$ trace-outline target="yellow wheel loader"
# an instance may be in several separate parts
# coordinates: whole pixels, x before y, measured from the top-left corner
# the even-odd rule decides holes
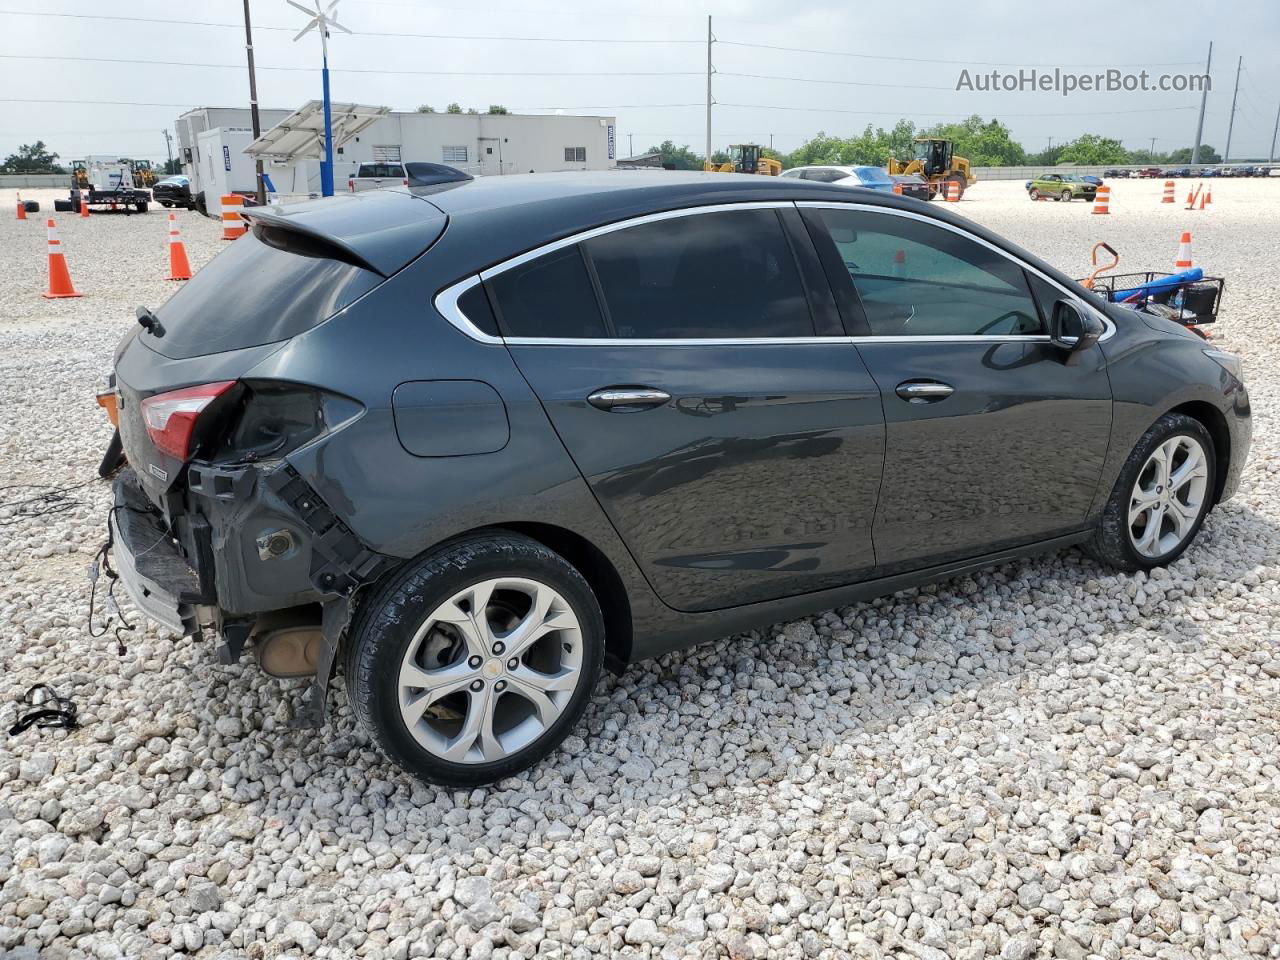
[[[892,157],[888,159],[887,172],[891,175],[901,175],[918,174],[929,183],[929,199],[939,196],[945,197],[948,181],[956,181],[962,196],[966,188],[976,183],[969,160],[954,154],[952,140],[939,138],[917,138],[914,142],[914,155],[912,160],[905,164]]]
[[[728,147],[730,161],[718,165],[708,161],[704,163],[704,172],[737,173],[777,176],[783,171],[781,162],[763,155],[763,148],[756,144],[741,144]]]

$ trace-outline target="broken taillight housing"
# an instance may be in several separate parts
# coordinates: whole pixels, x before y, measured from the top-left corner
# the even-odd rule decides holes
[[[215,400],[235,385],[235,381],[222,381],[189,387],[156,395],[142,400],[141,411],[148,434],[156,448],[175,459],[184,461],[189,457],[191,440],[201,413]]]

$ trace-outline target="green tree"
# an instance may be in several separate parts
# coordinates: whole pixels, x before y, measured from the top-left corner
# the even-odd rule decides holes
[[[1218,164],[1223,162],[1221,155],[1211,146],[1207,144],[1201,144],[1199,162],[1203,164]],[[1168,154],[1167,162],[1177,164],[1191,163],[1193,151],[1192,147],[1184,147],[1173,151]]]
[[[1028,155],[1026,162],[1032,165],[1049,166],[1053,166],[1060,162],[1060,157],[1064,148],[1062,144],[1056,146],[1047,148],[1037,153]]]
[[[703,170],[703,164],[701,156],[693,152],[687,145],[677,146],[670,139],[658,145],[652,146],[645,152],[660,154],[663,167],[669,166],[673,169],[680,170]]]
[[[973,115],[959,123],[940,123],[920,131],[920,136],[949,138],[953,141],[955,154],[967,158],[974,166],[997,166],[1020,165],[1027,162],[1026,150],[1012,138],[1009,129],[996,119],[985,121],[978,115]]]
[[[511,111],[504,106],[495,104],[490,104],[486,112],[488,115],[509,115]]]
[[[0,172],[16,174],[23,173],[65,173],[65,169],[57,164],[58,154],[49,152],[44,142],[39,140],[32,144],[20,145],[17,152],[7,157],[0,166]]]
[[[416,112],[428,114],[436,113],[435,108],[427,104],[423,104],[416,107]]]
[[[469,115],[478,115],[479,111],[475,108],[467,108],[465,113]]]
[[[167,159],[163,167],[163,174],[166,176],[172,176],[182,173],[181,161],[177,158]]]
[[[1070,142],[1065,144],[1059,157],[1059,163],[1093,165],[1127,163],[1129,159],[1129,153],[1118,140],[1103,137],[1096,134],[1084,134]]]
[[[451,102],[446,108],[446,113],[451,114],[463,114],[463,109],[457,102]]]

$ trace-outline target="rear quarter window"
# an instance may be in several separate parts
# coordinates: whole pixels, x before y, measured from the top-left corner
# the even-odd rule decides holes
[[[342,249],[294,232],[258,225],[215,257],[155,312],[165,330],[162,337],[147,335],[143,342],[166,357],[181,359],[240,349],[285,340],[312,329],[382,282],[382,276],[344,259]]]

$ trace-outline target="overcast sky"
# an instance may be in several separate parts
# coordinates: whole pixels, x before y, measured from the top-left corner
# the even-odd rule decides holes
[[[1037,3],[973,0],[936,6],[821,0],[790,4],[776,0],[627,0],[620,2],[341,0],[337,16],[355,35],[335,34],[332,41],[333,99],[411,109],[424,102],[441,109],[451,100],[481,109],[498,102],[518,112],[600,113],[617,116],[620,154],[627,154],[630,133],[637,153],[668,137],[702,151],[706,15],[715,17],[713,146],[755,140],[787,151],[818,131],[843,136],[905,116],[922,125],[975,113],[1001,118],[1030,151],[1091,131],[1119,138],[1129,147],[1167,150],[1193,143],[1199,93],[990,93],[955,90],[961,72],[1017,71],[1019,65],[1091,73],[1108,67],[1159,74],[1201,70],[1209,40],[1215,43],[1204,140],[1223,150],[1238,56],[1244,57],[1231,157],[1266,158],[1280,97],[1280,4],[1272,0],[1165,0],[1160,4]],[[0,0],[0,157],[39,137],[67,161],[91,152],[164,159],[164,130],[189,106],[248,105],[241,0],[92,0]],[[319,43],[314,35],[292,42],[304,16],[281,0],[252,0],[261,106],[291,109],[320,94]],[[182,20],[181,25],[96,19],[91,14]],[[20,56],[162,61],[166,64],[13,58]],[[738,43],[841,52],[852,56],[758,48]],[[574,39],[591,42],[537,42],[483,37]],[[81,103],[15,103],[20,97]],[[81,105],[104,100],[158,105]],[[18,9],[73,17],[17,15]],[[448,40],[403,34],[451,34]],[[529,76],[557,72],[599,76]]]

